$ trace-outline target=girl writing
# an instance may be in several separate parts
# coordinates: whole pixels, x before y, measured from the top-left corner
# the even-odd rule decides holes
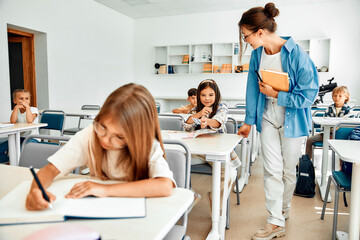
[[[190,116],[187,120],[184,126],[186,131],[192,131],[200,129],[209,128],[215,130],[219,133],[226,133],[226,126],[228,110],[224,104],[220,104],[221,95],[218,86],[214,80],[210,79],[206,79],[200,83],[197,89],[197,106],[193,109],[196,113]],[[230,185],[235,181],[237,174],[236,168],[240,166],[241,163],[235,151],[231,151],[230,174]],[[205,156],[201,155],[196,155],[192,154],[192,164],[194,164],[206,162]],[[194,122],[194,118],[196,119],[200,119],[201,123],[200,125]],[[222,183],[224,179],[224,168],[222,168]],[[208,192],[209,197],[211,196]],[[220,185],[223,187],[223,184]]]
[[[91,195],[98,197],[116,196],[131,197],[157,197],[170,195],[175,184],[173,179],[173,175],[164,157],[164,152],[155,102],[148,90],[142,86],[134,84],[127,84],[114,91],[106,100],[93,124],[79,132],[61,149],[48,159],[50,163],[38,172],[38,177],[46,189],[58,174],[67,174],[77,167],[86,165],[89,169],[91,175],[106,180],[106,179],[128,181],[124,183],[108,184],[102,184],[89,181],[75,184],[71,190],[65,197],[70,198],[80,198]],[[26,208],[30,210],[40,210],[48,207],[48,203],[43,197],[35,182],[33,182],[26,201]],[[55,201],[55,196],[47,192],[51,202]]]

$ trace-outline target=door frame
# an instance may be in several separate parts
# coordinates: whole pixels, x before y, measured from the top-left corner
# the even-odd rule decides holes
[[[37,107],[37,103],[36,80],[35,67],[35,57],[34,38],[34,34],[13,29],[9,28],[7,30],[8,33],[19,35],[19,36],[17,41],[22,42],[23,61],[24,85],[24,89],[29,91],[31,94],[31,106]]]

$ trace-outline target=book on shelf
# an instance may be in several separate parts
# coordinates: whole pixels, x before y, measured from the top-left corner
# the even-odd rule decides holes
[[[170,139],[193,139],[199,136],[204,135],[217,133],[217,131],[212,129],[200,129],[191,132],[177,131],[168,131],[167,133]]]
[[[53,203],[53,209],[48,209],[37,211],[28,211],[25,206],[26,197],[29,191],[31,185],[31,181],[24,181],[0,200],[0,225],[20,224],[31,223],[56,222],[66,221],[69,218],[92,219],[106,219],[129,218],[141,218],[146,216],[146,202],[145,198],[103,197],[105,198],[90,197],[86,197],[78,199],[69,199],[65,198],[65,194],[69,193],[74,184],[82,181],[86,181],[86,179],[73,178],[71,179],[63,179],[54,181],[47,190],[56,196],[56,199]],[[114,181],[106,181],[109,183],[114,183]]]
[[[0,128],[5,128],[14,126],[14,124],[10,123],[0,123]]]
[[[260,70],[263,82],[271,86],[274,90],[279,91],[288,92],[289,90],[289,80],[288,73],[271,70],[263,69]]]

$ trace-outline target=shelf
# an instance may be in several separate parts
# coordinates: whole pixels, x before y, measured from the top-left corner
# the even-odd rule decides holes
[[[165,64],[168,71],[168,66],[173,66],[174,68],[175,74],[158,74],[161,75],[176,75],[180,76],[202,74],[240,74],[235,72],[236,65],[237,66],[250,63],[252,48],[249,44],[245,52],[242,56],[241,63],[239,60],[239,42],[233,43],[219,43],[197,44],[180,45],[170,46],[161,46],[155,47],[155,63]],[[330,39],[323,38],[321,39],[308,39],[296,41],[297,44],[308,53],[317,68],[325,66],[329,68]],[[212,66],[218,66],[221,70],[222,64],[231,64],[232,68],[232,73],[203,73],[203,64],[211,64]],[[182,64],[184,55],[189,55],[189,64]],[[154,69],[154,73],[156,73],[156,69]],[[206,61],[210,59],[213,61]],[[247,72],[241,72],[243,73],[247,74]]]

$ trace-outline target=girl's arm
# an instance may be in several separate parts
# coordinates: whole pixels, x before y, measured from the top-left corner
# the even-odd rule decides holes
[[[36,113],[32,113],[30,106],[27,104],[25,103],[23,104],[26,110],[26,119],[28,123],[32,123],[35,119],[37,115]]]
[[[39,188],[34,180],[33,179],[31,187],[26,199],[26,208],[29,210],[40,210],[48,208],[49,202],[48,202],[43,198],[41,190]],[[41,183],[45,189],[51,184],[53,180],[60,172],[53,164],[50,163],[44,167],[37,172],[37,175]],[[45,191],[50,199],[50,202],[53,202],[56,198],[54,195],[49,192]]]
[[[130,182],[113,184],[105,184],[97,183],[89,181],[75,184],[71,190],[66,196],[66,198],[80,198],[91,195],[98,197],[164,197],[168,196],[172,194],[173,183],[169,178],[163,177],[159,177],[157,178],[153,178]]]
[[[18,110],[19,106],[17,105],[16,104],[13,110],[10,118],[10,122],[12,123],[16,123],[17,121],[18,114]]]
[[[204,116],[206,115],[210,115],[212,111],[213,110],[209,107],[204,107],[201,111],[194,114],[187,119],[186,123],[189,124],[195,123],[194,122],[192,118],[196,118],[199,119]]]

